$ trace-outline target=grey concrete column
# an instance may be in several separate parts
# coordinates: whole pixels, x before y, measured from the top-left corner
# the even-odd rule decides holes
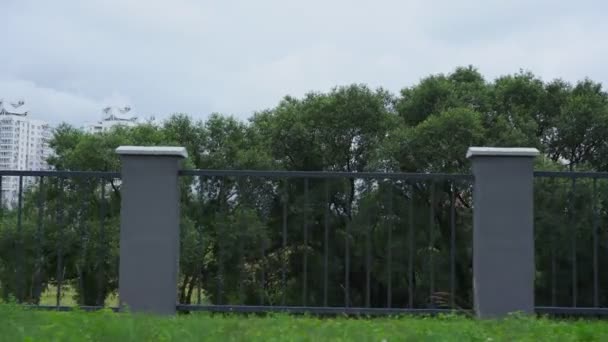
[[[160,314],[174,314],[176,310],[179,255],[179,231],[180,217],[178,175],[182,159],[188,157],[184,147],[149,147],[121,146],[115,152],[121,156],[122,166],[120,248],[119,279],[119,299],[122,307],[127,306],[130,311]]]
[[[474,206],[473,268],[474,304],[477,316],[481,318],[499,318],[515,311],[530,314],[534,313],[534,276],[535,272],[534,253],[533,190],[533,160],[540,152],[533,148],[500,148],[470,147],[466,156],[472,160],[475,180],[473,198]]]

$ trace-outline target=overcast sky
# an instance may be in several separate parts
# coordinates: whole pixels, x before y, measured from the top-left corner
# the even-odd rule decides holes
[[[366,83],[373,87],[381,86],[395,92],[429,74],[452,71],[456,66],[473,64],[489,79],[523,69],[529,70],[547,80],[559,77],[571,81],[589,77],[604,84],[608,79],[608,5],[605,1],[507,0],[503,1],[475,0],[442,1],[374,0],[365,1],[311,0],[217,0],[0,0],[0,15],[2,19],[0,54],[0,98],[9,101],[24,99],[32,116],[55,123],[66,121],[76,125],[99,119],[102,107],[130,105],[142,118],[155,114],[158,119],[175,112],[186,112],[199,119],[215,111],[248,119],[254,111],[274,106],[285,94],[300,96],[310,90],[325,91],[336,85]]]

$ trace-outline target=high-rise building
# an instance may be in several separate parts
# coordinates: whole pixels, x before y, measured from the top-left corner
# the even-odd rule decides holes
[[[102,110],[102,119],[92,124],[85,126],[85,132],[90,133],[100,133],[105,132],[116,126],[120,126],[131,127],[135,126],[139,123],[136,115],[130,113],[131,108],[127,106],[128,107],[117,108],[119,107],[107,107]]]
[[[0,100],[0,170],[48,170],[47,158],[52,154],[49,144],[52,134],[50,126],[44,121],[31,119],[23,101],[11,102]],[[17,200],[19,185],[19,177],[2,177],[2,203],[9,205]],[[24,187],[30,185],[34,180],[27,177],[24,181]]]

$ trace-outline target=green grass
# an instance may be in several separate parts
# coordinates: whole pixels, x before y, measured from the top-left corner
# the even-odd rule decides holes
[[[119,314],[106,311],[92,313],[78,312],[54,312],[25,309],[14,305],[2,304],[0,308],[0,341],[192,341],[402,341],[608,341],[608,323],[600,321],[563,321],[515,317],[500,321],[478,321],[461,317],[411,317],[368,319],[328,318],[324,319],[278,315],[263,317],[233,315],[229,316],[202,314],[173,317],[156,317],[143,315]]]

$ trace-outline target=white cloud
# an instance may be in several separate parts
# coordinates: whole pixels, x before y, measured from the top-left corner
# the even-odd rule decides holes
[[[600,0],[571,2],[509,0],[488,2],[480,0],[451,1],[343,0],[326,1],[230,0],[219,2],[188,0],[63,0],[47,1],[25,0],[1,0],[0,11],[3,21],[3,40],[0,44],[0,98],[24,97],[35,116],[56,122],[65,120],[76,124],[97,119],[103,106],[130,104],[137,113],[162,117],[173,112],[187,112],[200,118],[214,111],[248,117],[253,111],[273,106],[286,94],[299,96],[310,90],[326,90],[335,85],[362,82],[396,91],[431,73],[450,72],[455,66],[473,64],[489,78],[527,68],[547,80],[558,77],[573,81],[588,76],[598,81],[608,81],[608,73],[601,58],[607,54],[608,46],[602,44],[608,24],[602,17],[608,7]]]

